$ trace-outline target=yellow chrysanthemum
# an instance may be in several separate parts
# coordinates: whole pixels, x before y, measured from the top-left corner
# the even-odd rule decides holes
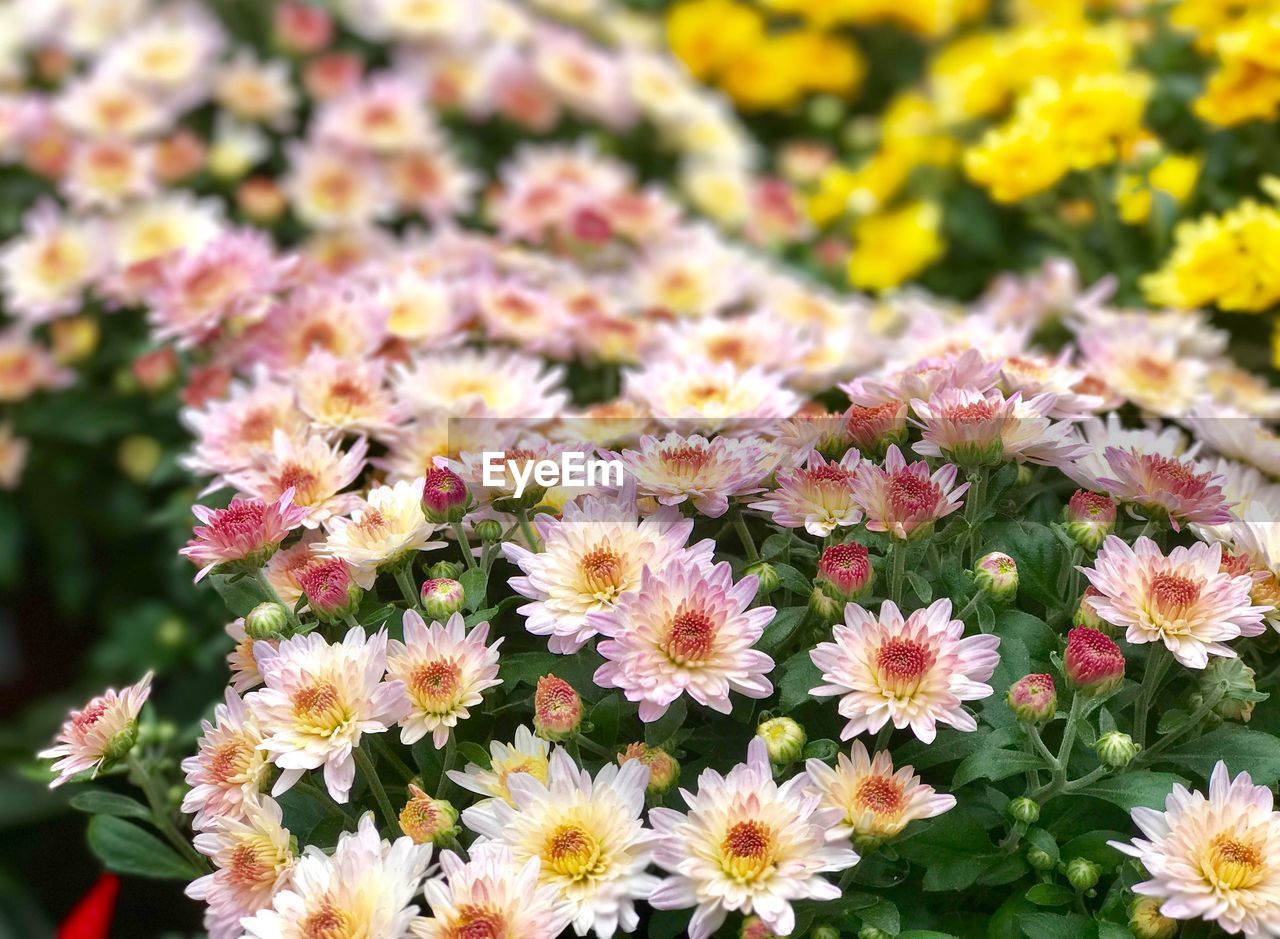
[[[925,269],[945,252],[946,244],[941,232],[942,213],[937,203],[918,201],[884,213],[868,216],[858,221],[854,228],[855,245],[848,262],[848,275],[851,285],[862,289],[881,290],[896,287]]]
[[[706,79],[736,59],[739,55],[759,42],[764,32],[764,20],[755,10],[729,0],[689,0],[674,7],[667,17],[667,35],[670,48],[696,78]]]
[[[1049,127],[1041,122],[1020,120],[988,132],[977,145],[966,152],[964,158],[965,170],[970,179],[987,189],[993,199],[1002,203],[1013,203],[1052,189],[1070,170],[1066,156]]]
[[[1126,173],[1120,177],[1115,196],[1118,211],[1122,220],[1129,224],[1143,224],[1151,215],[1155,194],[1159,192],[1179,206],[1187,199],[1196,186],[1202,162],[1201,158],[1193,155],[1167,154],[1156,163],[1146,174],[1136,173]]]

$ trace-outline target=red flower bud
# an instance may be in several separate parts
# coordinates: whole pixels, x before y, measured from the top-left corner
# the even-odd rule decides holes
[[[1018,719],[1030,723],[1042,723],[1052,718],[1056,709],[1056,690],[1052,677],[1048,674],[1029,674],[1015,682],[1010,688],[1007,695],[1007,704]]]
[[[540,677],[536,686],[534,702],[534,727],[537,734],[547,740],[561,740],[573,735],[581,725],[583,708],[579,695],[569,683],[553,675]]]
[[[470,496],[465,483],[461,477],[446,467],[436,466],[428,470],[425,477],[423,491],[423,508],[425,516],[434,523],[441,524],[461,521],[470,503]]]
[[[865,594],[873,582],[874,575],[866,546],[855,543],[831,545],[824,550],[818,563],[816,581],[821,590],[833,599],[840,601],[852,601]]]
[[[1125,661],[1119,646],[1111,639],[1099,631],[1081,626],[1070,629],[1065,656],[1065,670],[1068,680],[1079,692],[1092,696],[1104,695],[1114,689],[1124,677]]]
[[[358,606],[362,591],[351,578],[350,570],[344,562],[336,558],[324,558],[312,562],[296,575],[300,587],[306,595],[310,609],[320,620],[331,621],[343,619],[347,615],[353,613]]]

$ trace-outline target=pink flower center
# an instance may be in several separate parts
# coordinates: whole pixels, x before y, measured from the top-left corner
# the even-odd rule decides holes
[[[75,715],[72,722],[75,731],[79,734],[83,734],[98,722],[103,717],[110,705],[106,700],[98,700],[90,703],[86,708]]]
[[[432,702],[445,702],[451,700],[458,690],[461,679],[461,668],[452,660],[438,659],[420,666],[414,670],[411,680],[411,687],[418,696]]]
[[[890,638],[876,651],[876,667],[882,687],[894,694],[909,694],[934,664],[936,657],[933,651],[923,644],[910,639]]]
[[[929,513],[934,509],[941,494],[940,489],[931,481],[904,470],[893,475],[890,479],[888,487],[888,501],[895,514],[907,518]]]
[[[265,518],[265,504],[256,500],[237,500],[232,501],[228,507],[214,514],[210,527],[216,535],[223,538],[237,540],[257,535],[263,529]]]
[[[991,404],[984,400],[947,408],[944,415],[946,419],[956,424],[973,424],[989,422],[994,417],[995,413]]]
[[[250,841],[242,841],[233,848],[227,869],[230,879],[235,883],[243,885],[255,884],[274,874],[274,870],[264,857],[264,847],[261,843]]]
[[[298,690],[291,699],[295,710],[301,716],[313,716],[324,712],[334,707],[338,701],[338,693],[336,688],[331,682],[320,682]]]
[[[715,631],[714,622],[702,611],[682,610],[675,617],[670,625],[666,652],[677,664],[694,663],[700,662],[709,656],[714,646]]]
[[[710,460],[710,455],[704,447],[693,445],[687,445],[678,447],[664,448],[661,453],[662,460],[671,468],[680,474],[691,475],[702,469]]]
[[[607,593],[612,596],[620,585],[622,565],[620,556],[609,548],[601,546],[596,548],[584,555],[580,563],[580,567],[585,579],[587,588],[593,594]]]
[[[763,873],[772,864],[773,848],[772,830],[760,822],[752,820],[735,823],[729,828],[722,842],[721,849],[723,857],[722,866],[727,874],[741,881],[751,880]]]
[[[864,780],[856,790],[855,801],[858,806],[880,815],[895,814],[901,809],[903,801],[902,787],[890,779],[880,776],[873,776]]]
[[[448,939],[509,939],[505,923],[505,917],[479,906],[467,905],[458,910],[453,928],[449,932]]]
[[[824,484],[831,484],[835,487],[847,485],[853,474],[838,464],[829,464],[802,471],[810,481],[820,486]]]
[[[1200,586],[1190,579],[1176,575],[1162,573],[1153,577],[1150,588],[1151,595],[1157,607],[1167,614],[1180,614],[1197,601],[1200,595]]]
[[[281,492],[291,487],[295,488],[294,504],[305,506],[313,505],[319,498],[318,486],[319,480],[317,475],[305,467],[295,464],[286,464],[276,478],[276,485]]]

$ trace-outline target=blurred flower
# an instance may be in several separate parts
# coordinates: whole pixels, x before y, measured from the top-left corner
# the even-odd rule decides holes
[[[119,692],[111,689],[92,699],[83,709],[73,710],[56,737],[54,746],[38,753],[40,759],[57,759],[52,768],[58,774],[49,787],[56,788],[81,773],[91,770],[93,774],[126,757],[136,741],[138,715],[149,696],[152,675],[149,671],[137,684],[126,687]]]

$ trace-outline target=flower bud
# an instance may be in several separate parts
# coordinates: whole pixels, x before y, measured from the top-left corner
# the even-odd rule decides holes
[[[1006,809],[1008,814],[1013,820],[1033,825],[1038,819],[1040,814],[1040,807],[1037,802],[1025,796],[1011,800]]]
[[[892,939],[891,935],[878,927],[870,924],[864,924],[860,929],[857,935],[858,939]],[[839,939],[840,933],[831,926],[823,926],[813,932],[814,939],[821,935],[826,939]]]
[[[1017,565],[1014,559],[1008,555],[1000,552],[991,552],[980,559],[975,565],[973,572],[974,579],[978,589],[988,596],[996,600],[1005,601],[1013,599],[1017,594],[1019,582]]]
[[[534,723],[535,733],[544,739],[554,741],[566,739],[578,731],[582,721],[582,703],[578,694],[568,682],[549,674],[538,679],[534,700]]]
[[[1098,882],[1101,872],[1100,866],[1082,857],[1076,857],[1067,863],[1065,869],[1066,876],[1072,887],[1079,891],[1086,891],[1092,889]]]
[[[660,747],[648,745],[642,742],[636,742],[628,745],[625,751],[616,758],[620,765],[632,760],[638,760],[649,768],[650,774],[646,791],[648,795],[655,797],[663,795],[677,783],[680,773],[680,765],[669,753]]]
[[[846,428],[853,446],[857,447],[865,458],[879,461],[883,459],[890,446],[902,444],[906,438],[907,403],[900,401],[890,401],[878,405],[870,406],[853,406],[845,414]]]
[[[823,551],[818,564],[815,583],[827,596],[841,604],[857,599],[865,594],[872,586],[874,575],[867,548],[859,543],[852,543],[831,545]]]
[[[237,207],[248,219],[261,225],[270,225],[280,218],[288,207],[288,201],[284,192],[271,178],[263,176],[252,176],[240,182],[235,189],[234,196]]]
[[[136,719],[130,719],[122,729],[118,731],[107,741],[102,750],[102,758],[99,770],[109,769],[127,756],[133,748],[138,738],[139,726]]]
[[[433,798],[416,785],[410,784],[408,790],[410,798],[399,814],[400,829],[416,844],[435,844],[455,838],[458,833],[458,812],[449,801]]]
[[[810,611],[820,623],[830,625],[840,619],[845,606],[843,602],[831,597],[819,586],[814,589],[810,596],[808,606]]]
[[[333,39],[334,27],[332,16],[323,7],[293,0],[288,0],[275,8],[273,22],[276,43],[284,52],[301,55],[318,52],[328,47]]]
[[[462,566],[456,563],[447,561],[440,561],[431,565],[427,572],[430,579],[457,580],[460,576],[462,572]]]
[[[1213,712],[1225,720],[1249,722],[1256,702],[1267,697],[1256,691],[1255,672],[1239,658],[1213,657],[1206,668],[1199,673],[1197,680],[1199,694],[1204,697],[1221,695]]]
[[[323,622],[335,622],[343,620],[356,612],[364,592],[355,582],[346,563],[337,558],[323,558],[313,561],[296,574],[296,578],[302,591],[306,596],[311,612]]]
[[[59,318],[49,324],[53,355],[58,363],[64,365],[73,365],[86,360],[93,354],[98,345],[101,331],[97,319],[86,315]],[[160,350],[166,350],[177,359],[170,346],[162,346]],[[147,355],[163,354],[158,351]]]
[[[1052,677],[1048,674],[1030,674],[1021,678],[1010,686],[1007,696],[1007,702],[1010,709],[1020,721],[1036,724],[1043,723],[1051,719],[1056,711],[1056,690]]]
[[[254,640],[273,640],[283,638],[288,628],[289,622],[287,609],[278,602],[266,602],[256,605],[244,618],[245,635]]]
[[[1101,596],[1100,592],[1095,588],[1089,585],[1082,596],[1077,608],[1074,619],[1075,624],[1089,628],[1109,636],[1114,636],[1114,628],[1099,617],[1094,608],[1091,601],[1095,598]]]
[[[1029,865],[1034,869],[1040,871],[1045,871],[1052,870],[1056,865],[1056,859],[1049,853],[1038,847],[1032,846],[1026,851],[1026,859]]]
[[[1068,680],[1078,692],[1090,696],[1101,696],[1109,693],[1123,681],[1125,667],[1124,657],[1118,645],[1101,632],[1085,627],[1076,627],[1069,632],[1065,656],[1065,671]]]
[[[501,539],[503,531],[501,523],[494,519],[484,519],[475,523],[474,527],[474,531],[477,537],[484,543],[491,543],[499,541]]]
[[[786,766],[801,758],[807,739],[807,735],[803,727],[790,717],[776,717],[761,723],[757,729],[757,736],[764,739],[771,764],[779,766]]]
[[[446,467],[436,466],[429,469],[425,475],[422,496],[424,514],[428,520],[436,524],[450,524],[461,521],[471,503],[471,498],[465,483],[461,477]]]
[[[139,387],[146,393],[157,394],[172,386],[178,378],[180,366],[176,353],[172,346],[163,346],[134,359],[130,365],[130,370]]]
[[[1117,503],[1105,495],[1085,490],[1077,490],[1064,509],[1065,531],[1081,547],[1090,551],[1096,550],[1114,527],[1117,515]]]
[[[741,939],[776,939],[775,935],[765,923],[758,916],[747,916],[743,922],[739,935]]]
[[[758,596],[764,596],[774,591],[780,585],[780,579],[775,568],[767,562],[761,561],[747,567],[744,574],[757,577],[758,583]]]
[[[457,580],[442,578],[434,578],[425,581],[421,588],[421,601],[428,618],[435,621],[444,622],[455,613],[463,610],[464,600],[464,590],[462,584]]]
[[[1095,744],[1094,748],[1100,760],[1106,765],[1113,768],[1121,768],[1128,765],[1141,749],[1128,734],[1116,731],[1112,731],[1101,736]]]
[[[1178,921],[1163,915],[1160,911],[1163,901],[1154,897],[1138,897],[1130,908],[1129,927],[1136,939],[1173,939],[1178,930]]]

